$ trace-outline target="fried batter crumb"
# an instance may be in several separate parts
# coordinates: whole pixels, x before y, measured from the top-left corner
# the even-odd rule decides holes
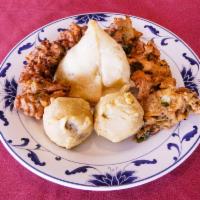
[[[59,39],[56,41],[51,42],[47,40],[42,41],[40,45],[33,50],[26,58],[27,64],[21,74],[20,73],[19,84],[21,89],[21,93],[17,95],[15,100],[14,105],[17,110],[21,110],[25,115],[33,117],[37,119],[41,119],[43,115],[44,107],[50,104],[50,99],[52,98],[68,96],[69,90],[69,86],[63,85],[57,83],[53,80],[54,74],[56,70],[59,63],[66,53],[66,51],[76,44],[80,39],[84,33],[85,27],[82,28],[75,24],[72,24],[69,30],[61,32]]]
[[[157,91],[150,94],[146,100],[143,105],[144,113],[144,118],[145,124],[144,126],[135,137],[138,139],[142,138],[145,135],[152,135],[165,128],[169,128],[176,124],[182,120],[186,119],[190,113],[196,113],[200,114],[200,100],[195,92],[193,92],[190,90],[186,88],[168,88],[166,89],[162,89]]]
[[[142,34],[133,28],[130,18],[118,18],[111,24],[107,31],[114,39],[122,45],[128,58],[131,69],[131,79],[135,84],[134,88],[131,89],[142,106],[144,110],[144,118],[145,124],[141,130],[136,134],[136,138],[138,141],[142,141],[146,139],[151,135],[155,134],[165,128],[169,128],[186,118],[191,113],[200,113],[200,100],[196,93],[186,88],[176,88],[176,80],[172,76],[170,67],[166,61],[160,58],[160,52],[152,39],[146,43],[141,40],[140,38]]]

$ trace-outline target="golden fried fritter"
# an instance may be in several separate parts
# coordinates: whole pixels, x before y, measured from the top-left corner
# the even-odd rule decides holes
[[[182,87],[183,88],[172,88],[162,89],[154,92],[149,95],[146,99],[143,104],[145,125],[144,126],[139,132],[136,136],[137,138],[138,139],[154,134],[159,131],[165,128],[169,128],[173,126],[182,120],[187,118],[190,113],[196,113],[200,114],[200,100],[195,92],[192,91],[186,88]]]
[[[26,64],[23,71],[20,75],[19,84],[21,89],[21,93],[17,95],[15,100],[14,105],[17,110],[21,110],[25,114],[29,116],[33,117],[37,119],[41,119],[43,114],[44,108],[46,106],[50,103],[51,98],[67,96],[70,88],[55,82],[53,79],[55,72],[59,63],[64,56],[67,50],[73,46],[79,41],[82,36],[84,32],[85,28],[82,28],[75,24],[70,25],[70,29],[60,33],[60,38],[56,41],[51,42],[47,40],[45,40],[29,54],[26,58],[27,66]]]
[[[176,80],[172,76],[170,68],[168,64],[165,60],[161,60],[160,53],[153,40],[145,43],[140,39],[141,34],[132,27],[131,20],[127,18],[123,19],[119,18],[114,20],[110,27],[110,32],[114,39],[116,39],[122,46],[122,47],[128,44],[129,51],[125,51],[131,68],[131,80],[134,82],[135,86],[131,89],[142,106],[144,110],[144,117],[145,125],[136,135],[137,140],[144,140],[150,135],[156,133],[162,129],[171,127],[187,117],[191,112],[200,113],[200,101],[196,93],[186,88],[176,88]]]

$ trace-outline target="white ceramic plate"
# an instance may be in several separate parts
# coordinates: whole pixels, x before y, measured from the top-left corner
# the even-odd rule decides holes
[[[156,179],[164,175],[172,170],[182,163],[194,150],[198,146],[200,137],[200,116],[192,115],[187,119],[171,129],[163,131],[144,142],[139,144],[135,142],[131,138],[117,144],[113,144],[101,137],[94,134],[85,142],[73,150],[66,150],[55,145],[47,138],[42,127],[42,123],[26,117],[21,113],[16,112],[13,108],[13,104],[17,91],[17,82],[20,72],[22,71],[26,55],[31,51],[45,38],[52,40],[57,39],[59,32],[67,27],[73,22],[82,25],[87,23],[89,19],[95,19],[104,27],[108,26],[112,21],[114,17],[123,17],[123,14],[109,13],[92,13],[68,17],[52,22],[30,34],[16,45],[10,52],[1,64],[0,73],[1,100],[0,109],[1,141],[14,158],[18,161],[25,167],[34,173],[48,180],[62,185],[80,189],[95,190],[116,190],[138,186]],[[161,52],[162,57],[166,59],[170,65],[173,74],[177,81],[178,86],[185,86],[200,93],[200,83],[198,77],[200,77],[199,60],[193,51],[179,38],[174,34],[159,25],[147,20],[138,17],[130,16],[136,29],[142,32],[144,40],[154,39],[154,40]]]

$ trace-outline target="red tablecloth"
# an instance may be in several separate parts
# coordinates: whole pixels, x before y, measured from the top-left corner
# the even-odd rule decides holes
[[[87,12],[104,11],[120,12],[135,15],[149,19],[160,24],[174,32],[190,45],[197,54],[200,55],[200,14],[199,16],[200,0],[190,0],[151,0],[140,1],[128,0],[106,0],[102,1],[90,0],[34,0],[0,0],[0,61],[4,58],[10,49],[20,40],[29,33],[41,26],[54,20],[71,15]],[[131,189],[111,192],[95,192],[76,190],[60,186],[42,179],[28,171],[12,158],[0,143],[0,199],[10,200],[22,200],[49,199],[47,200],[68,199],[76,200],[83,199],[93,199],[97,200],[110,199],[127,199],[155,200],[159,199],[164,200],[180,200],[196,200],[200,199],[200,150],[199,146],[189,159],[171,173],[157,180],[142,186]]]

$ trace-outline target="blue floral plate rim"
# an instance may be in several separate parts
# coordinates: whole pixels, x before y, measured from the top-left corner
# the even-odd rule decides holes
[[[83,184],[74,184],[74,182],[70,182],[63,179],[59,179],[56,177],[50,176],[49,174],[45,174],[45,173],[35,168],[28,163],[22,158],[19,157],[10,147],[4,138],[2,133],[0,132],[2,142],[4,146],[7,150],[12,156],[15,159],[27,169],[33,173],[38,175],[46,180],[56,183],[63,186],[67,186],[72,188],[84,190],[99,191],[110,191],[122,189],[127,189],[133,187],[139,186],[150,182],[156,180],[169,173],[179,166],[193,153],[200,143],[200,135],[194,144],[185,156],[182,157],[177,163],[173,164],[166,169],[154,175],[143,180],[135,181],[136,185],[132,186],[128,184],[126,185],[105,187],[104,186],[99,187],[93,186],[86,186]]]

